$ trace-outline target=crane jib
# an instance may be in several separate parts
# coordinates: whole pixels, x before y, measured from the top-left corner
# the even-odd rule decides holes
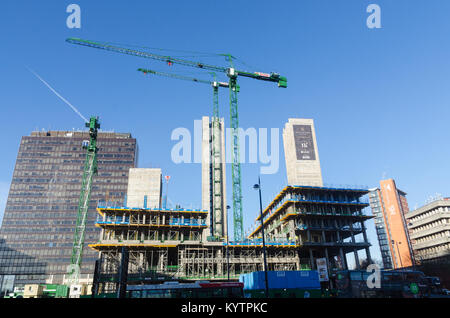
[[[229,69],[224,67],[206,64],[199,62],[185,60],[168,56],[160,55],[154,53],[144,52],[107,44],[76,38],[69,38],[65,40],[69,43],[86,46],[99,49],[140,57],[153,59],[169,63],[176,63],[182,65],[220,72],[227,73]],[[265,81],[276,82],[279,87],[287,87],[287,81],[286,77],[283,77],[276,73],[249,72],[236,70],[237,75]]]
[[[226,68],[222,67],[195,62],[172,57],[168,56],[159,55],[154,53],[144,52],[139,51],[101,43],[86,40],[75,38],[68,38],[66,41],[69,43],[91,47],[130,55],[158,60],[166,62],[177,63],[183,65],[205,69],[221,72],[226,72]]]

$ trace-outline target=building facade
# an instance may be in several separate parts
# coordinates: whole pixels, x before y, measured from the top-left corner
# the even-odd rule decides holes
[[[415,259],[418,264],[429,262],[439,262],[444,260],[449,264],[450,252],[450,198],[443,198],[434,201],[406,214],[406,217],[410,231],[411,240]]]
[[[290,118],[283,129],[283,138],[285,158],[286,163],[287,179],[289,185],[294,185],[323,186],[322,174],[321,169],[314,125],[314,121],[312,119]]]
[[[86,151],[82,147],[82,142],[89,139],[89,132],[61,131],[49,131],[47,132],[32,132],[30,136],[22,137],[11,184],[0,234],[0,276],[7,276],[14,281],[14,285],[19,285],[50,282],[61,283],[71,260],[72,247]],[[98,174],[94,178],[85,236],[86,245],[98,241],[99,231],[94,225],[96,216],[97,201],[123,202],[127,189],[128,170],[137,165],[137,142],[130,134],[98,132]],[[81,269],[81,278],[86,279],[87,275],[92,276],[97,253],[86,247],[83,254],[83,263]]]
[[[405,215],[409,210],[406,197],[406,193],[398,189],[393,179],[389,179],[380,181],[380,188],[371,189],[369,196],[370,203],[375,220],[375,224],[380,248],[383,260],[384,269],[394,269],[413,266],[413,261],[412,248],[407,225]]]

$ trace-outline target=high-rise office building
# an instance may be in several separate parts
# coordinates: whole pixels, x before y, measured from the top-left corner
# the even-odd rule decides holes
[[[37,283],[50,282],[61,283],[71,259],[74,229],[76,221],[86,151],[82,147],[82,142],[89,139],[89,132],[49,131],[47,132],[32,132],[30,136],[22,137],[11,184],[0,234],[0,276],[5,276],[17,286],[29,283]],[[129,169],[137,165],[137,142],[129,133],[120,133],[98,132],[98,174],[94,178],[85,236],[85,245],[81,270],[81,279],[90,279],[86,276],[94,273],[94,262],[98,254],[87,247],[87,244],[97,242],[100,230],[94,226],[98,201],[118,201],[122,205],[127,189]]]
[[[408,213],[406,216],[408,226],[411,232],[411,241],[414,252],[415,259],[419,264],[430,263],[439,263],[450,264],[450,198],[439,198],[415,210]]]
[[[287,175],[287,180],[289,185],[319,186],[319,187],[323,186],[323,183],[317,144],[313,119],[290,118],[283,129],[283,136]]]
[[[370,205],[372,212],[374,216],[374,220],[377,236],[384,268],[389,269],[393,269],[391,251],[385,223],[384,218],[381,195],[379,188],[374,188],[369,190],[369,195]]]
[[[380,181],[380,188],[375,188],[370,190],[369,199],[373,214],[375,218],[375,223],[378,239],[383,261],[384,268],[393,269],[412,266],[412,252],[408,230],[406,223],[405,215],[409,210],[406,197],[406,193],[398,189],[393,179],[389,179]]]

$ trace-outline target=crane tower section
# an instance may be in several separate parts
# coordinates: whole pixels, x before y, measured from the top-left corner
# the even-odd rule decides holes
[[[97,134],[100,127],[99,118],[97,117],[91,117],[89,123],[85,123],[89,130],[90,140],[83,142],[83,148],[87,151],[84,168],[81,190],[79,200],[76,224],[71,259],[71,263],[68,267],[68,284],[71,285],[78,284],[82,259],[84,241],[85,235],[86,223],[89,206],[93,177],[97,172]]]

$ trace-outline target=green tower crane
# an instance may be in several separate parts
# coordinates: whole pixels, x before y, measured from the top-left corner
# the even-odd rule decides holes
[[[275,73],[248,72],[235,69],[232,65],[228,68],[203,63],[199,62],[186,60],[174,57],[135,50],[114,45],[75,38],[67,38],[67,42],[73,44],[110,51],[123,54],[157,60],[167,63],[170,65],[175,64],[203,69],[215,72],[225,73],[229,79],[230,101],[230,111],[232,142],[232,177],[233,199],[233,208],[234,240],[239,241],[243,239],[243,225],[242,202],[241,175],[239,144],[239,138],[238,101],[237,96],[238,90],[237,79],[239,76],[277,83],[278,87],[287,88],[287,79],[279,74]],[[231,55],[224,55],[229,57]]]
[[[79,280],[85,234],[86,222],[88,214],[89,204],[93,179],[93,175],[97,173],[97,134],[100,127],[99,118],[97,117],[91,117],[89,122],[85,124],[89,129],[89,133],[90,141],[83,141],[83,149],[86,149],[86,157],[84,167],[81,190],[79,200],[76,224],[73,243],[71,262],[67,269],[68,278],[67,283],[68,286],[78,284]]]

